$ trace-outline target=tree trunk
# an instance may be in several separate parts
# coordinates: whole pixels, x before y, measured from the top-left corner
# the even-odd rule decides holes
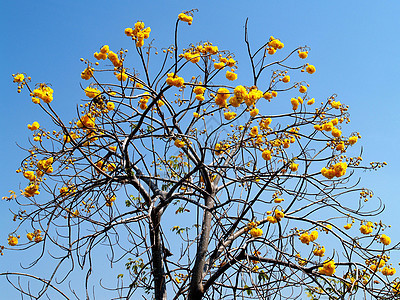
[[[154,294],[156,300],[166,300],[167,298],[165,276],[163,258],[163,249],[161,241],[160,228],[160,213],[153,210],[151,214],[151,218],[152,224],[150,224],[150,237],[152,245],[152,260],[154,280],[154,287],[155,291]]]
[[[209,210],[204,210],[201,233],[199,243],[197,249],[196,259],[195,264],[192,271],[192,277],[190,285],[188,300],[197,300],[202,299],[205,291],[202,282],[205,275],[205,269],[206,256],[208,248],[210,235],[211,225],[211,219],[212,215]],[[205,206],[211,209],[213,207],[214,203],[212,196],[210,196],[205,199]]]

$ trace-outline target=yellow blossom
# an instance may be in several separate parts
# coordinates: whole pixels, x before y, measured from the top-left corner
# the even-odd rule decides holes
[[[330,276],[334,274],[336,270],[335,268],[335,264],[333,260],[328,260],[323,263],[323,267],[320,267],[319,269],[319,273]]]
[[[258,237],[262,236],[263,232],[262,229],[258,228],[252,228],[250,232],[250,235],[255,238]]]
[[[226,78],[231,81],[233,81],[237,79],[237,74],[233,72],[229,71],[227,71],[226,74]]]
[[[383,234],[380,236],[380,240],[382,244],[383,243],[385,245],[389,245],[391,242],[390,236],[389,238],[387,235]]]
[[[308,65],[306,68],[306,72],[310,74],[313,74],[316,70],[315,66],[311,65]]]
[[[187,24],[190,25],[191,25],[193,20],[193,17],[188,15],[184,13],[180,13],[178,16],[178,19],[181,21],[189,23]]]
[[[33,125],[29,124],[27,125],[28,129],[30,129],[32,131],[39,129],[40,126],[38,122],[37,123],[36,121],[31,124]]]
[[[178,139],[176,139],[174,143],[175,146],[179,148],[181,148],[185,146],[186,144],[185,142]]]
[[[11,236],[11,234],[8,238],[8,244],[11,246],[16,246],[18,243],[18,238],[14,236]]]
[[[114,110],[115,106],[113,102],[107,102],[107,108],[109,111]]]
[[[307,91],[307,87],[302,85],[301,85],[299,89],[300,94],[301,93],[305,93]]]

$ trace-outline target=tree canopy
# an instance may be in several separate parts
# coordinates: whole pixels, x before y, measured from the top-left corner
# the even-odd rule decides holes
[[[88,298],[93,298],[101,288],[114,291],[116,299],[135,299],[141,296],[157,299],[262,299],[310,297],[336,299],[366,297],[388,300],[397,297],[400,287],[389,254],[398,248],[384,232],[389,227],[377,219],[384,206],[370,189],[360,187],[358,178],[360,171],[380,169],[386,162],[363,163],[362,152],[357,143],[362,135],[350,126],[349,107],[334,94],[324,99],[314,99],[307,78],[318,73],[317,68],[308,61],[310,48],[304,45],[288,51],[279,37],[260,38],[256,47],[249,42],[247,20],[245,25],[244,44],[249,60],[240,62],[235,59],[235,53],[207,41],[195,41],[188,45],[181,45],[178,38],[190,29],[196,9],[178,14],[171,46],[158,49],[151,37],[154,33],[141,20],[123,32],[133,41],[132,49],[114,49],[102,44],[92,58],[81,58],[84,68],[81,74],[83,102],[77,105],[76,119],[66,121],[52,106],[53,90],[50,83],[38,83],[26,73],[12,74],[19,93],[28,90],[32,101],[54,125],[44,129],[37,120],[27,126],[32,133],[26,157],[18,170],[26,184],[19,194],[12,191],[2,199],[17,202],[19,209],[13,213],[18,226],[9,234],[8,245],[1,250],[5,257],[9,247],[25,252],[32,248],[40,249],[30,268],[44,260],[55,266],[45,279],[40,274],[1,272],[23,294],[39,298],[50,293],[69,299],[77,296],[76,287],[67,286],[76,269],[83,269],[87,275],[82,287]],[[91,280],[100,260],[120,269],[113,288]],[[240,68],[250,68],[252,77],[241,79]],[[367,201],[375,203],[373,209],[366,205]]]

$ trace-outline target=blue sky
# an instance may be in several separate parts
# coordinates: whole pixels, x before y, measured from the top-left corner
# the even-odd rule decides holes
[[[45,121],[40,121],[42,114],[31,102],[25,90],[19,96],[12,82],[11,73],[24,72],[33,77],[33,82],[51,83],[55,92],[54,108],[63,113],[66,120],[74,115],[76,105],[82,97],[80,73],[83,68],[80,57],[89,57],[103,45],[108,44],[112,48],[133,48],[129,39],[124,36],[123,30],[140,20],[152,28],[151,38],[155,38],[155,44],[160,47],[169,46],[172,42],[175,18],[180,11],[198,8],[192,26],[183,28],[180,35],[184,43],[209,40],[236,53],[241,67],[246,67],[248,62],[244,52],[243,33],[245,19],[249,17],[249,28],[250,40],[256,45],[272,35],[281,39],[288,50],[301,45],[311,46],[309,61],[317,67],[315,75],[310,81],[314,98],[323,100],[334,93],[338,94],[340,101],[349,105],[352,121],[350,126],[363,135],[360,143],[364,148],[364,161],[386,161],[389,165],[378,172],[365,173],[365,179],[360,186],[371,187],[387,206],[384,216],[386,222],[399,228],[397,212],[400,208],[397,193],[400,160],[397,154],[400,103],[399,47],[400,19],[398,15],[400,5],[398,1],[251,1],[152,1],[148,3],[136,1],[100,1],[3,1],[0,5],[2,13],[0,23],[3,33],[3,45],[0,49],[0,79],[3,113],[0,119],[1,133],[2,180],[0,184],[0,195],[4,197],[9,189],[18,190],[22,177],[14,173],[24,154],[16,145],[26,146],[29,133],[25,125],[36,120],[46,125]],[[0,244],[5,244],[10,229],[13,225],[12,216],[7,210],[15,207],[12,203],[0,201]],[[9,251],[0,260],[0,271],[10,270],[19,260]],[[0,287],[7,295],[14,296],[12,288],[0,277]],[[400,230],[388,231],[394,241],[400,241]]]

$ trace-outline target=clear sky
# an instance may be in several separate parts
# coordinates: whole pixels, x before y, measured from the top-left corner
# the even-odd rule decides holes
[[[304,44],[311,47],[309,61],[318,68],[310,82],[314,98],[324,100],[335,92],[341,102],[349,105],[354,131],[360,131],[365,161],[386,161],[389,165],[378,172],[365,173],[365,179],[360,186],[371,187],[387,206],[384,216],[386,222],[397,228],[388,232],[394,241],[400,241],[400,224],[397,213],[400,209],[397,192],[399,163],[398,150],[400,76],[399,38],[400,34],[400,1],[349,1],[345,0],[327,1],[270,1],[125,1],[2,1],[0,5],[1,13],[2,41],[0,67],[0,82],[2,93],[1,137],[2,177],[0,185],[0,196],[6,196],[9,189],[19,191],[21,178],[15,171],[24,154],[16,144],[27,146],[28,131],[26,125],[36,120],[40,121],[41,113],[32,103],[25,90],[18,96],[10,74],[24,72],[33,78],[33,82],[50,82],[55,91],[53,105],[67,119],[74,117],[76,105],[82,97],[80,72],[84,69],[80,57],[90,58],[102,45],[107,44],[114,49],[124,48],[133,49],[133,44],[123,33],[124,28],[131,27],[137,20],[141,20],[152,29],[151,36],[159,48],[172,44],[174,25],[177,16],[181,11],[198,8],[192,27],[182,30],[182,38],[185,43],[209,40],[236,53],[241,67],[246,67],[248,62],[244,51],[243,34],[244,22],[248,16],[250,40],[256,45],[265,41],[271,35],[280,38],[289,50]],[[12,215],[8,210],[16,207],[12,203],[0,201],[0,244],[6,244],[9,230],[13,225]],[[19,258],[8,251],[0,260],[0,272],[10,270],[18,264]],[[0,277],[0,290],[11,298],[16,295],[4,279]]]

